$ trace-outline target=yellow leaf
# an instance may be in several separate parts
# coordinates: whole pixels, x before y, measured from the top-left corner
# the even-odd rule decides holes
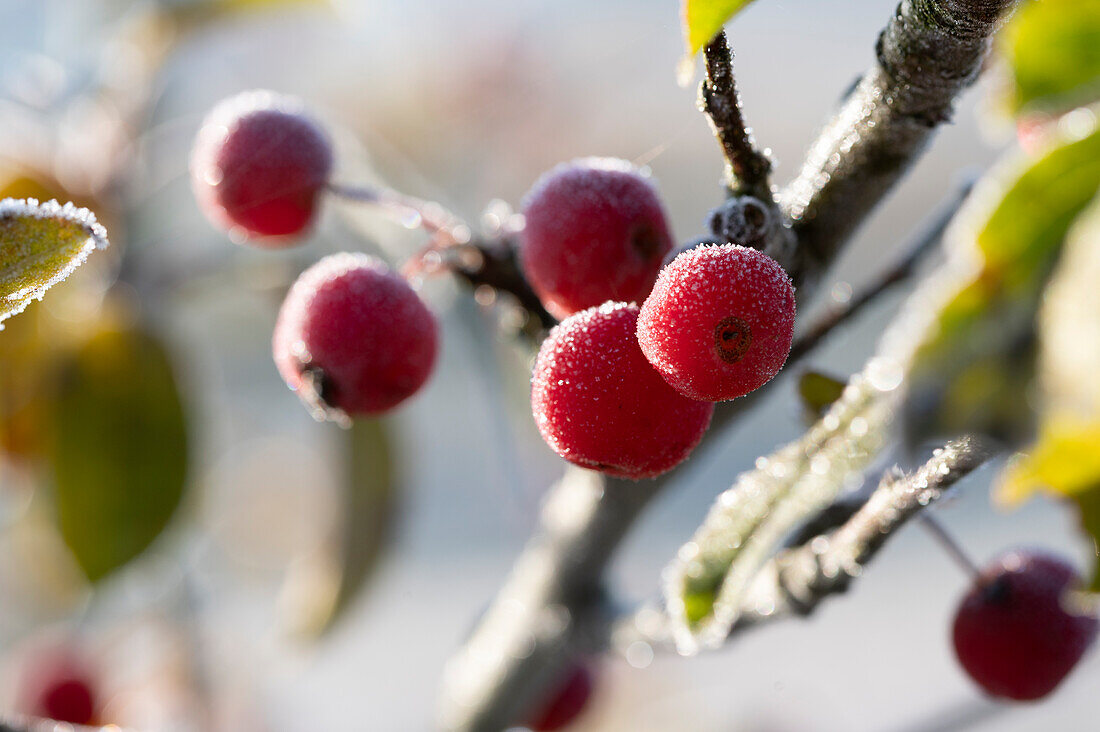
[[[1029,497],[1038,490],[1045,490],[1063,496],[1072,497],[1100,485],[1100,420],[1082,420],[1076,417],[1065,415],[1050,418],[1042,425],[1038,440],[1028,453],[1019,457],[1008,466],[1002,475],[996,491],[997,499],[1012,505]]]
[[[684,0],[682,9],[685,39],[688,59],[698,53],[723,27],[730,19],[748,5],[753,0]]]

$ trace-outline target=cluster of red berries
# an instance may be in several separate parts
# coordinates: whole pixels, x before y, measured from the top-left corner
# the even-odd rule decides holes
[[[419,390],[431,375],[439,346],[435,318],[407,281],[379,260],[365,255],[344,253],[326,257],[302,274],[292,287],[280,311],[273,338],[274,357],[280,374],[317,417],[343,420],[352,415],[379,415],[392,409]],[[202,125],[194,145],[191,163],[192,185],[201,209],[212,222],[260,248],[278,248],[295,243],[316,217],[318,201],[329,183],[333,162],[332,148],[322,129],[307,116],[299,102],[269,91],[244,92],[217,105]]]
[[[723,231],[744,234],[747,240],[690,247],[661,269],[673,246],[659,198],[644,173],[622,160],[585,159],[555,168],[538,181],[525,200],[520,259],[525,274],[548,311],[564,319],[542,344],[534,369],[531,407],[544,440],[565,460],[618,477],[637,479],[655,477],[681,463],[704,436],[716,402],[740,397],[762,386],[781,370],[792,345],[795,311],[794,287],[781,266],[767,255],[742,243],[758,244],[768,217],[762,204],[737,207],[739,217],[722,217]]]

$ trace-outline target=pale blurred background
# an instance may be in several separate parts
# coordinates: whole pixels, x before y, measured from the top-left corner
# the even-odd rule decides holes
[[[158,76],[151,126],[141,141],[136,194],[143,202],[127,243],[165,271],[214,261],[213,273],[162,293],[150,313],[172,345],[196,422],[189,495],[170,533],[149,553],[103,585],[94,602],[39,581],[35,559],[9,550],[0,555],[0,640],[9,668],[3,692],[11,707],[20,652],[74,618],[82,637],[106,662],[104,683],[118,694],[119,722],[150,730],[429,730],[442,667],[504,577],[533,525],[540,498],[563,466],[539,439],[529,414],[525,356],[499,336],[495,311],[482,309],[450,278],[430,280],[424,290],[444,323],[442,356],[430,386],[393,418],[402,494],[391,541],[369,584],[332,631],[318,640],[295,639],[285,626],[295,575],[340,514],[338,428],[314,423],[274,372],[269,343],[279,295],[249,279],[301,268],[329,251],[379,248],[395,261],[414,252],[422,237],[333,205],[304,249],[276,254],[238,247],[199,216],[186,175],[189,145],[205,111],[226,95],[257,86],[300,95],[329,123],[338,139],[342,180],[382,180],[475,218],[494,197],[516,204],[541,171],[572,157],[609,154],[650,166],[681,241],[703,234],[704,214],[720,200],[720,159],[691,89],[677,86],[675,71],[682,49],[676,0],[468,0],[333,0],[327,5],[294,5],[232,15],[187,36]],[[957,666],[948,639],[950,616],[967,580],[917,525],[896,538],[847,596],[829,602],[809,621],[790,621],[745,635],[725,651],[693,659],[660,656],[643,669],[612,658],[602,662],[596,698],[576,729],[660,732],[935,732],[951,730],[1091,730],[1100,654],[1089,656],[1056,694],[1034,706],[1001,706],[986,702]],[[817,127],[873,57],[875,37],[893,10],[895,0],[760,0],[729,28],[747,118],[775,158],[779,183],[791,177]],[[615,569],[615,589],[638,600],[655,595],[660,568],[700,521],[713,497],[758,456],[797,434],[804,424],[789,373],[752,413],[697,454],[633,534]],[[3,0],[0,4],[0,96],[6,115],[52,117],[51,97],[80,84],[114,22],[135,8],[114,0]],[[1005,126],[982,109],[986,87],[970,91],[932,149],[850,246],[831,279],[858,286],[891,260],[910,231],[969,167],[986,167],[1011,140]],[[1009,514],[990,506],[987,467],[935,511],[979,561],[1019,543],[1049,547],[1087,567],[1090,552],[1059,505],[1038,499]],[[840,376],[857,369],[900,299],[893,295],[805,363]],[[19,156],[18,136],[0,126],[0,157]],[[19,501],[5,500],[5,525],[15,525]]]

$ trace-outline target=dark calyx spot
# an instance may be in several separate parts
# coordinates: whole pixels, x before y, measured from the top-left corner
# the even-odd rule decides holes
[[[307,365],[302,368],[302,397],[313,403],[318,407],[324,409],[332,408],[335,404],[337,387],[333,379],[320,367]]]
[[[717,351],[722,360],[728,363],[735,363],[742,359],[750,347],[752,340],[752,334],[749,325],[743,320],[735,316],[728,316],[719,322],[715,329],[715,343]]]
[[[658,232],[652,225],[646,224],[641,224],[635,228],[631,236],[630,242],[632,246],[641,258],[645,260],[650,260],[658,256],[661,248],[661,238]]]
[[[1010,581],[1008,575],[999,575],[990,580],[987,580],[981,589],[983,600],[990,604],[999,605],[1006,605],[1010,600],[1012,595]]]

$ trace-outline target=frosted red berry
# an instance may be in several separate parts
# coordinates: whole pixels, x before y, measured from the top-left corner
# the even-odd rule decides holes
[[[648,363],[639,348],[635,335],[639,307],[633,304],[610,303],[575,314],[555,327],[542,345],[535,364],[532,393],[532,408],[540,433],[552,449],[569,462],[614,476],[634,479],[649,478],[664,473],[683,461],[702,438],[713,413],[713,404],[689,399],[672,389]]]
[[[249,238],[259,238],[258,245],[277,248],[294,242],[287,238],[299,234],[310,225],[314,217],[319,195],[328,181],[333,163],[331,147],[324,133],[295,100],[266,91],[251,91],[229,98],[216,106],[204,122],[194,143],[191,161],[192,186],[201,210],[215,224],[228,230],[241,230]]]
[[[958,659],[971,678],[992,696],[1024,701],[1039,699],[1051,693],[1073,668],[1096,638],[1098,625],[1095,611],[1073,606],[1071,593],[1080,588],[1080,579],[1069,565],[1054,557],[1029,552],[1012,552],[1000,558],[983,571],[979,580],[964,597],[956,613],[953,628],[953,642]]]
[[[78,659],[68,653],[54,653],[42,658],[34,658],[23,678],[20,692],[22,705],[30,715],[72,724],[90,725],[96,722],[97,695],[91,672]]]
[[[560,684],[553,689],[547,698],[529,719],[526,726],[534,732],[551,732],[562,729],[570,724],[583,712],[593,692],[594,680],[592,671],[584,663],[575,663],[566,671]]]
[[[406,280],[390,270],[383,262],[363,254],[342,253],[325,257],[302,274],[290,290],[280,310],[273,337],[274,358],[281,376],[319,416],[332,416],[332,408],[349,415],[375,415],[389,411],[419,390],[430,376],[437,355],[437,329],[434,316]]]
[[[695,247],[677,257],[662,271],[649,297],[641,307],[637,335],[642,352],[663,378],[681,394],[694,399],[716,401],[733,399],[754,391],[779,373],[791,349],[796,308],[793,284],[781,266],[770,257],[754,249],[733,245]]]
[[[523,205],[525,224],[521,240],[520,260],[524,274],[548,311],[560,319],[607,301],[642,302],[651,289],[665,257],[673,245],[658,193],[648,179],[634,165],[618,159],[589,158],[560,165],[543,176],[526,196]]]

